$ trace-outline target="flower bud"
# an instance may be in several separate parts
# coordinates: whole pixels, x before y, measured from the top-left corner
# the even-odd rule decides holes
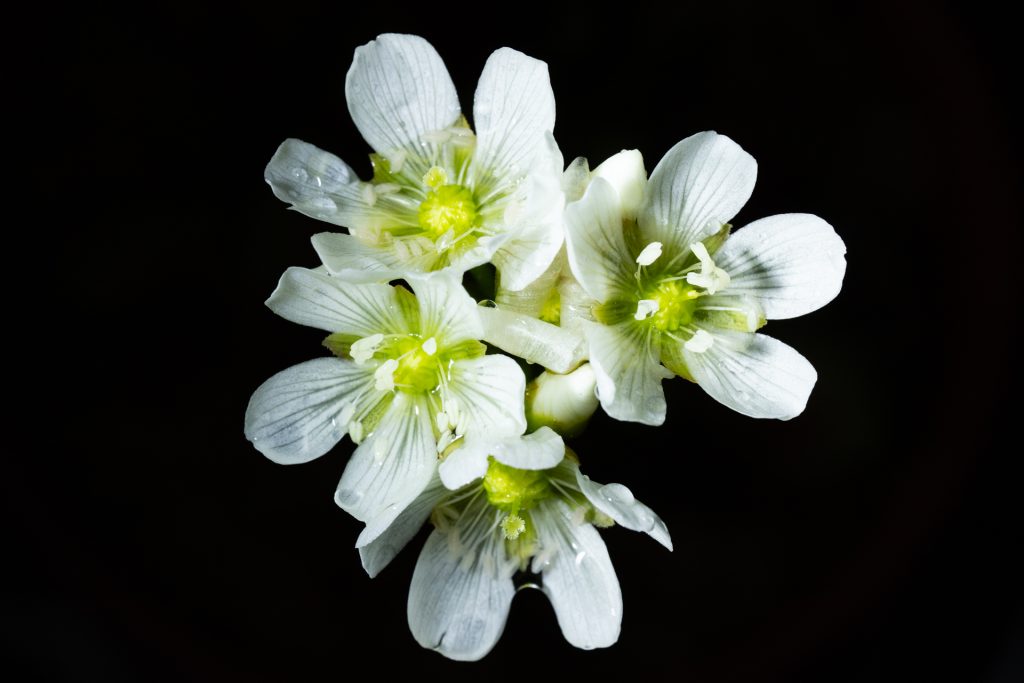
[[[595,393],[596,377],[589,363],[585,363],[575,370],[567,374],[558,374],[547,371],[543,372],[529,384],[526,390],[526,413],[529,431],[533,431],[546,425],[565,437],[575,436],[584,429],[588,420],[598,407],[598,400]]]

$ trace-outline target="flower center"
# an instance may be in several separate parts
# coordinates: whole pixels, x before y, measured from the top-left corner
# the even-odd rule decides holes
[[[505,465],[490,456],[488,469],[483,481],[483,485],[489,502],[496,508],[512,513],[512,523],[519,524],[515,521],[520,511],[527,510],[549,495],[550,487],[547,477],[543,471],[518,469]]]
[[[478,219],[477,207],[471,191],[464,186],[455,184],[443,184],[430,191],[420,205],[418,212],[420,226],[434,238],[439,238],[450,232],[453,239],[459,237],[475,227]]]
[[[433,337],[425,340],[419,334],[393,335],[374,334],[351,343],[348,353],[357,364],[363,364],[374,358],[382,361],[374,373],[376,388],[380,390],[391,390],[397,388],[409,391],[426,392],[432,391],[438,384],[439,364],[437,340]]]
[[[652,302],[644,309],[653,311],[649,316],[653,325],[659,330],[671,332],[691,323],[696,306],[696,301],[701,294],[696,288],[681,280],[669,280],[660,282],[655,288],[647,292],[642,300]]]

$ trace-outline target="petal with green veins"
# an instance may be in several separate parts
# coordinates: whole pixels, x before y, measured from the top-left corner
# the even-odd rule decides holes
[[[670,551],[673,547],[667,527],[657,514],[647,506],[636,499],[627,487],[614,483],[605,485],[597,484],[581,472],[578,467],[574,467],[579,488],[586,497],[598,510],[612,518],[615,522],[628,529],[646,533]]]
[[[442,391],[442,403],[454,397],[462,415],[457,422],[467,435],[480,434],[495,438],[523,434],[526,426],[524,410],[525,377],[519,365],[509,357],[501,355],[486,355],[486,356],[461,360],[452,364],[450,380]]]
[[[483,329],[477,313],[477,305],[465,291],[455,276],[444,271],[421,276],[410,276],[406,278],[415,292],[419,308],[419,331],[425,338],[436,337],[443,350],[449,345],[453,345],[465,340],[475,340],[483,338]]]
[[[422,177],[431,164],[424,162],[424,135],[452,126],[462,115],[455,87],[441,58],[433,47],[421,37],[401,34],[384,34],[357,49],[346,79],[345,92],[350,114],[359,131],[372,148],[381,154],[393,156],[399,150],[407,151],[401,173],[416,178]]]
[[[731,274],[730,291],[758,298],[768,319],[793,318],[816,310],[831,301],[840,291],[846,267],[844,243],[829,224],[816,216],[808,214],[784,214],[758,220],[731,235],[717,255],[718,265]]]
[[[418,559],[411,582],[407,607],[409,626],[417,642],[423,647],[435,650],[449,658],[462,661],[477,661],[492,649],[503,632],[515,590],[512,580],[516,565],[508,561],[503,541],[490,524],[462,527],[457,524],[447,534],[436,530],[430,534]],[[457,540],[458,546],[473,554],[467,556],[453,552],[450,534],[462,532],[467,536]]]
[[[389,410],[353,454],[340,480],[335,496],[336,503],[359,520],[368,521],[387,511],[392,505],[394,510],[403,510],[425,489],[436,467],[436,455],[431,414],[426,397],[398,392],[395,396]]]
[[[563,635],[570,644],[582,649],[609,647],[617,641],[621,627],[622,611],[622,599],[619,583],[605,545],[596,529],[590,524],[574,525],[571,512],[564,502],[558,501],[553,504],[539,507],[532,515],[538,527],[538,534],[549,553],[544,564],[538,568],[542,571],[542,589],[550,599]]]
[[[358,226],[369,224],[373,209],[366,203],[359,178],[347,164],[336,156],[298,139],[287,139],[278,148],[265,169],[264,177],[276,196],[307,216],[341,226]]]
[[[767,335],[712,330],[715,339],[714,344],[701,354],[682,349],[681,354],[694,380],[711,396],[727,407],[750,417],[788,420],[802,413],[818,376],[813,366],[799,353],[787,345]]]
[[[593,177],[603,178],[611,184],[619,196],[622,214],[626,219],[635,220],[639,211],[647,183],[647,175],[641,153],[637,150],[624,150],[603,161],[593,172]]]
[[[735,216],[751,196],[756,179],[757,165],[753,158],[728,137],[712,132],[702,132],[684,139],[669,150],[651,174],[644,201],[639,212],[639,227],[645,241],[661,241],[669,254],[683,253],[690,245],[716,233]]]
[[[474,99],[474,122],[477,128],[478,141],[473,160],[473,172],[477,186],[487,192],[490,181],[513,181],[527,174],[536,163],[538,155],[545,154],[545,134],[553,131],[555,119],[555,103],[546,64],[510,48],[501,48],[490,55],[482,72]]]
[[[427,488],[406,507],[400,510],[389,509],[368,522],[358,538],[356,543],[364,569],[371,579],[378,575],[417,533],[430,516],[433,509],[447,493],[439,478],[434,476]]]
[[[357,237],[341,233],[324,232],[316,234],[312,237],[312,244],[318,256],[331,275],[339,277],[347,281],[357,283],[371,282],[384,283],[400,278],[403,272],[402,265],[392,252],[363,244]]]
[[[331,332],[339,332],[364,337],[380,332],[406,331],[408,324],[397,298],[396,289],[384,284],[352,284],[315,271],[292,266],[283,274],[277,287],[266,303],[275,313],[293,322]]]
[[[365,410],[382,396],[373,390],[372,369],[358,366],[352,362],[333,358],[321,358],[296,365],[271,377],[256,390],[250,400],[245,414],[245,435],[259,451],[275,462],[286,464],[307,462],[326,453],[347,433],[350,417]]]
[[[598,395],[605,413],[616,419],[657,426],[663,423],[666,415],[666,402],[660,381],[673,375],[659,363],[659,350],[650,327],[639,325],[631,320],[611,326],[588,323],[584,328],[589,345],[590,362],[597,379]]]
[[[573,273],[580,284],[593,299],[602,302],[606,301],[618,292],[627,291],[635,286],[634,273],[634,255],[629,252],[623,233],[622,212],[617,193],[606,180],[598,178],[591,183],[582,199],[569,205],[565,212],[566,238],[568,258]]]

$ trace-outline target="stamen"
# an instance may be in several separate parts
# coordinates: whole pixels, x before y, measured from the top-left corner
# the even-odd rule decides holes
[[[420,139],[423,143],[441,145],[445,143],[450,139],[451,135],[450,130],[436,130],[426,132],[420,135]]]
[[[634,315],[634,319],[640,321],[647,319],[659,311],[659,304],[656,300],[650,299],[640,299],[637,304],[637,309]]]
[[[379,183],[374,188],[375,193],[378,197],[399,192],[401,190],[401,186],[396,183]]]
[[[354,444],[359,444],[363,440],[363,427],[361,423],[356,420],[348,425],[348,429],[349,435]]]
[[[715,266],[712,258],[701,241],[690,245],[691,250],[698,258],[701,264],[700,273],[693,272],[686,274],[686,281],[691,285],[705,288],[708,294],[714,294],[718,291],[727,287],[730,282],[730,277],[726,271]]]
[[[399,364],[397,360],[393,359],[388,359],[378,367],[374,373],[375,383],[375,389],[382,391],[390,391],[395,388],[394,373],[397,369]]]
[[[649,266],[661,256],[662,252],[662,243],[654,241],[645,246],[644,248],[636,258],[636,262],[641,266]]]
[[[422,181],[424,184],[432,189],[436,189],[448,183],[448,174],[444,169],[438,166],[432,166],[423,177]]]
[[[396,174],[400,173],[408,154],[406,150],[399,148],[385,154],[385,158],[389,161],[389,169],[392,174]]]
[[[362,196],[367,205],[371,207],[375,205],[377,197],[374,186],[370,183],[365,183],[362,187]]]
[[[429,356],[433,356],[437,350],[437,343],[435,337],[431,337],[421,344],[422,351]]]
[[[376,350],[383,341],[383,334],[377,333],[358,340],[351,345],[350,350],[350,355],[357,364],[362,364],[368,361],[373,355]]]
[[[684,343],[684,348],[689,351],[696,353],[702,353],[710,349],[714,341],[714,337],[704,330],[698,329],[691,338]]]

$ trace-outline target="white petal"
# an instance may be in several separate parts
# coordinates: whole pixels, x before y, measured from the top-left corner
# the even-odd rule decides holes
[[[657,426],[663,423],[666,415],[666,403],[660,380],[674,376],[660,364],[658,352],[648,334],[648,328],[627,322],[612,326],[588,323],[584,327],[589,344],[590,360],[597,379],[598,396],[606,413],[615,419]]]
[[[618,193],[623,216],[635,220],[639,210],[647,182],[647,175],[641,153],[637,150],[624,150],[603,161],[593,172],[593,176],[602,178],[609,182]]]
[[[533,433],[520,437],[510,438],[502,441],[493,448],[490,454],[505,465],[524,470],[543,470],[553,468],[561,462],[565,454],[565,446],[562,437],[548,427],[542,427]]]
[[[634,287],[635,256],[629,253],[623,233],[622,212],[617,193],[606,180],[598,178],[591,183],[582,199],[567,206],[565,212],[567,254],[572,272],[589,295],[600,302],[607,301],[614,293]]]
[[[682,353],[692,377],[709,395],[733,410],[751,417],[789,420],[803,412],[817,376],[813,366],[799,353],[784,343],[765,335],[711,330],[715,338],[714,344],[702,353],[694,353],[684,349]]]
[[[403,277],[404,270],[388,251],[365,245],[354,236],[340,233],[325,232],[316,234],[312,237],[312,245],[329,273],[349,282],[358,283],[373,282],[384,283]]]
[[[544,139],[544,147],[539,151],[528,176],[519,181],[511,198],[504,200],[506,206],[504,217],[509,239],[494,255],[493,261],[499,272],[501,287],[513,290],[522,289],[541,276],[554,260],[564,242],[563,223],[564,196],[561,185],[562,156],[553,137],[548,133]]]
[[[760,300],[768,319],[782,319],[796,317],[818,309],[833,299],[840,290],[846,267],[844,243],[831,226],[819,217],[808,214],[784,214],[761,219],[730,235],[716,257],[719,266],[729,273],[731,281],[727,291],[748,294]]]
[[[561,185],[566,198],[566,202],[573,202],[581,199],[591,179],[591,173],[588,160],[584,157],[577,157],[567,166],[562,176]]]
[[[628,488],[620,484],[614,483],[603,485],[593,482],[576,467],[577,482],[582,492],[597,509],[610,517],[618,524],[628,529],[646,533],[669,550],[673,548],[667,527],[654,511],[636,499]]]
[[[489,538],[479,543],[478,555],[469,562],[452,552],[447,535],[435,530],[429,537],[418,559],[411,582],[407,610],[410,629],[419,644],[454,660],[474,661],[483,657],[493,648],[504,629],[514,592],[511,576],[515,567],[505,557],[503,543],[491,527]]]
[[[599,404],[596,392],[596,376],[590,363],[585,363],[571,373],[563,375],[544,371],[528,385],[526,406],[528,423],[532,425],[539,424],[551,426],[564,436],[574,436],[583,428]]]
[[[525,377],[517,362],[506,356],[495,354],[457,361],[453,364],[446,394],[456,400],[465,422],[465,432],[467,436],[482,435],[497,439],[506,436],[518,436],[526,430],[524,407]]]
[[[417,35],[385,34],[356,49],[354,60],[346,79],[345,89],[349,112],[363,137],[377,152],[390,156],[401,150],[407,151],[402,173],[419,179],[431,165],[425,161],[424,135],[448,128],[460,117],[461,111],[456,91],[442,59],[427,41]]]
[[[556,372],[565,373],[578,366],[586,355],[586,345],[582,336],[571,331],[535,318],[497,308],[478,307],[478,313],[484,329],[483,340],[530,363],[536,363]]]
[[[681,253],[692,244],[716,233],[737,214],[752,194],[756,178],[757,166],[753,158],[728,137],[711,132],[702,132],[684,139],[669,150],[651,174],[643,204],[640,211],[639,224],[645,241],[662,241],[668,254]]]
[[[434,477],[426,489],[411,503],[397,514],[389,509],[368,523],[356,542],[364,569],[371,578],[379,574],[416,534],[430,516],[433,509],[446,494],[446,490],[441,483],[439,478]]]
[[[245,414],[245,435],[259,451],[275,462],[286,464],[307,462],[326,453],[347,433],[347,424],[351,415],[367,406],[369,401],[380,400],[380,393],[372,391],[372,372],[349,361],[333,358],[321,358],[297,365],[275,375],[262,384],[251,397]]]
[[[304,268],[292,267],[286,270],[266,304],[274,312],[287,320],[331,332],[342,332],[364,337],[380,332],[406,332],[408,327],[393,287],[385,284],[355,284]]]
[[[442,347],[467,340],[480,340],[483,336],[483,328],[477,312],[478,307],[462,286],[459,279],[449,272],[438,272],[423,276],[410,276],[406,278],[415,292],[419,304],[420,318],[420,332],[425,338],[436,337],[441,340]]]
[[[451,490],[455,490],[485,476],[488,466],[488,457],[496,444],[496,440],[489,438],[484,435],[464,439],[462,445],[452,451],[439,465],[439,472],[440,478],[445,487]]]
[[[335,496],[336,503],[360,521],[368,521],[383,513],[400,511],[410,504],[426,487],[435,471],[437,458],[431,416],[426,398],[422,396],[398,393],[388,411],[377,426],[355,451],[347,466],[339,483]]]
[[[361,182],[353,170],[341,159],[308,143],[295,139],[287,139],[279,147],[265,169],[265,178],[276,196],[307,216],[339,225],[349,226],[362,224],[370,210],[364,199]]]
[[[517,290],[512,290],[502,285],[499,278],[495,300],[498,306],[502,309],[535,318],[540,318],[545,305],[555,292],[558,281],[563,269],[568,269],[564,246],[556,256],[549,267],[536,279],[524,288]]]
[[[529,172],[536,165],[536,157],[545,151],[545,134],[553,131],[555,118],[555,103],[546,64],[510,48],[502,48],[491,54],[483,70],[474,99],[474,120],[478,140],[473,163],[479,175],[492,174],[508,177],[517,177]]]
[[[555,551],[543,568],[543,590],[551,601],[564,637],[572,645],[584,649],[607,647],[617,642],[620,630],[622,615],[622,601],[619,583],[604,543],[595,528],[589,524],[575,526],[564,502],[537,508],[533,515],[543,545]]]

